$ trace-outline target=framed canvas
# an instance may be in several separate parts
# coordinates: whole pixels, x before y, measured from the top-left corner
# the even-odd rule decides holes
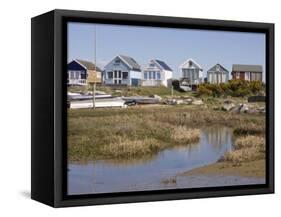
[[[32,186],[31,198],[54,207],[183,199],[274,193],[274,24],[264,23],[183,18],[64,10],[55,10],[45,14],[32,18]]]

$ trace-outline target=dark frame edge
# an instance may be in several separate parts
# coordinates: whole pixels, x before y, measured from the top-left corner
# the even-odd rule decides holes
[[[267,148],[269,148],[269,151],[267,152],[268,164],[267,168],[268,172],[268,182],[270,194],[275,192],[275,134],[274,130],[275,130],[274,110],[275,95],[274,96],[275,84],[274,76],[275,68],[275,34],[274,35],[275,29],[275,24],[271,23],[272,24],[268,24],[268,43],[267,59],[268,57],[267,65],[268,69],[267,78],[267,94],[268,98],[267,109],[268,114],[267,119],[268,123],[267,130],[268,128],[267,135],[268,136],[267,143]]]
[[[50,206],[54,206],[54,202],[55,194],[53,190],[54,186],[54,154],[53,131],[53,107],[54,103],[53,99],[54,95],[53,90],[53,81],[54,75],[51,73],[53,70],[54,52],[53,48],[54,34],[54,11],[51,11],[35,17],[31,19],[31,199],[41,202]]]
[[[69,17],[87,19],[106,19],[112,21],[116,20],[126,22],[135,21],[155,23],[166,23],[170,24],[170,23],[174,24],[179,23],[182,25],[188,23],[192,25],[205,25],[205,27],[209,25],[217,27],[218,29],[221,25],[224,29],[229,26],[249,29],[256,28],[260,29],[261,28],[266,29],[270,26],[274,27],[274,23],[257,22],[245,21],[230,20],[208,19],[201,18],[185,17],[166,16],[154,15],[133,14],[125,13],[116,13],[108,12],[86,11],[75,10],[59,9],[54,9],[55,13],[62,17]]]
[[[82,206],[99,205],[112,204],[131,203],[152,202],[167,201],[178,200],[193,199],[214,198],[221,197],[244,196],[251,196],[265,194],[271,194],[273,193],[269,188],[265,187],[265,188],[245,190],[230,190],[216,191],[218,190],[198,192],[188,193],[185,192],[181,193],[154,194],[152,193],[148,195],[144,195],[122,196],[111,197],[89,198],[69,199],[58,201],[55,207],[63,207]]]

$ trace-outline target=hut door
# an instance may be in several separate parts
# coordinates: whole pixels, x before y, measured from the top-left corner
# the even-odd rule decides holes
[[[113,83],[116,84],[121,84],[122,82],[122,74],[121,70],[115,70],[113,74]]]

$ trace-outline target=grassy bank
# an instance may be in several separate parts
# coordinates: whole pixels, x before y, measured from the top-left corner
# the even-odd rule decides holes
[[[172,131],[169,139],[169,143],[160,139],[150,138],[139,139],[135,140],[124,136],[115,137],[115,141],[113,141],[109,144],[105,144],[100,148],[101,152],[100,155],[105,156],[109,158],[126,158],[128,159],[136,157],[141,157],[154,154],[164,149],[177,145],[188,145],[199,140],[199,129],[188,129],[184,127],[174,128],[176,129],[168,128]],[[184,132],[185,132],[184,136],[178,136],[178,134]]]
[[[263,124],[258,124],[254,122],[248,124],[247,125],[243,125],[235,127],[234,132],[234,134],[238,136],[249,135],[261,135],[265,133],[265,123]]]
[[[265,159],[265,138],[262,136],[258,136],[251,135],[247,136],[244,136],[237,138],[234,144],[234,150],[230,152],[227,152],[220,161],[225,162],[229,162],[235,165],[238,165],[244,162],[248,162],[252,161],[261,160]]]
[[[206,107],[186,106],[167,106],[165,107],[135,107],[127,109],[98,109],[94,111],[90,109],[68,110],[68,156],[70,160],[74,161],[104,159],[125,159],[154,154],[161,150],[178,145],[186,145],[196,142],[199,138],[199,128],[203,126],[218,124],[231,127],[240,126],[259,126],[265,124],[265,117],[261,115],[241,114],[229,113],[221,111],[214,111]]]

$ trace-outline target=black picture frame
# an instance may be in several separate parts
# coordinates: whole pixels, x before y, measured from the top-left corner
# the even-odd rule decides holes
[[[274,23],[263,23],[217,20],[170,17],[123,14],[81,11],[61,10],[54,10],[39,16],[32,18],[31,41],[31,48],[32,100],[31,111],[32,117],[31,170],[32,174],[31,181],[31,198],[54,207],[61,207],[104,204],[170,200],[181,199],[215,197],[245,195],[274,193]],[[66,66],[67,61],[66,56],[67,41],[66,32],[66,23],[69,21],[91,22],[109,24],[121,24],[137,26],[144,26],[197,29],[248,32],[260,32],[266,34],[266,107],[266,142],[266,184],[262,185],[235,186],[225,187],[214,187],[190,189],[160,190],[152,191],[83,195],[66,195],[66,175],[67,171],[66,152],[66,128],[67,120],[66,113],[67,109],[66,100]]]

